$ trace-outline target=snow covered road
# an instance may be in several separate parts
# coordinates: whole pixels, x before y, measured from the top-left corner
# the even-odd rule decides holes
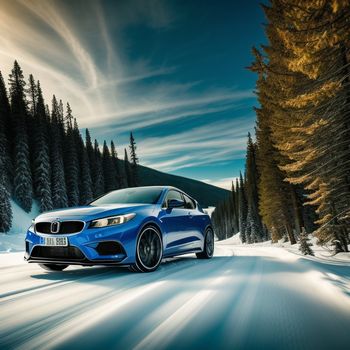
[[[339,349],[348,347],[350,336],[350,266],[326,263],[303,259],[281,248],[267,247],[238,246],[223,242],[217,244],[215,257],[210,261],[198,260],[192,255],[169,260],[163,263],[158,271],[150,274],[136,274],[122,268],[86,267],[70,267],[65,272],[47,273],[35,264],[28,264],[23,261],[23,253],[0,254],[0,349],[7,349],[127,349],[238,349],[242,348],[297,349]]]

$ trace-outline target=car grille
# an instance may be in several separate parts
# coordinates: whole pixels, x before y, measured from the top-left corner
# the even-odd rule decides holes
[[[83,260],[85,257],[81,251],[78,248],[70,246],[66,247],[53,247],[39,246],[35,246],[33,249],[31,254],[31,258],[36,259],[58,259],[79,260]]]
[[[40,222],[35,224],[35,231],[39,233],[50,234],[71,234],[81,232],[84,227],[84,222],[80,221],[64,221],[60,222],[60,227],[58,232],[56,233],[52,233],[51,230],[51,222]]]

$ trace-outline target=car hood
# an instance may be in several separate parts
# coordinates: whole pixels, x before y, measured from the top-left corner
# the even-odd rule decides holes
[[[69,208],[60,209],[47,212],[43,213],[36,217],[35,221],[42,221],[56,219],[61,219],[63,220],[68,219],[72,220],[73,219],[87,221],[95,219],[112,215],[116,215],[133,212],[148,208],[153,209],[155,205],[145,204],[112,204],[114,205],[96,206],[85,206]]]

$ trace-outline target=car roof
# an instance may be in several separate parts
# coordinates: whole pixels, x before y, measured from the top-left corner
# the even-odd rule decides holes
[[[162,190],[176,190],[182,193],[191,198],[191,199],[196,201],[195,199],[184,191],[180,189],[173,186],[168,185],[158,186],[150,185],[152,186],[146,186],[130,187],[131,188],[136,188],[134,189],[141,188],[152,188]]]
[[[193,200],[198,203],[196,199],[195,199],[190,195],[188,194],[184,191],[180,189],[173,186],[167,185],[159,186],[153,185],[149,185],[151,186],[145,186],[129,187],[121,189],[118,190],[129,189],[131,189],[150,188],[158,189],[163,191],[166,190],[176,190],[184,194],[189,197]],[[109,192],[119,191],[117,190],[113,190]],[[102,194],[101,198],[103,196]]]
[[[127,188],[134,188],[136,189],[139,188],[139,189],[144,188],[164,189],[162,190],[166,189],[172,189],[177,190],[181,192],[185,192],[184,191],[180,189],[173,186],[168,185],[160,186],[150,185],[152,186],[146,186],[130,187]]]

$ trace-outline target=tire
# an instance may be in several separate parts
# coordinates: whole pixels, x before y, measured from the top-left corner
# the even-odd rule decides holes
[[[69,265],[52,264],[39,264],[39,266],[45,270],[50,271],[61,271],[67,268]]]
[[[136,249],[135,260],[135,264],[130,265],[129,269],[134,272],[152,272],[156,270],[159,266],[161,262],[163,253],[163,249],[162,238],[160,233],[158,229],[153,226],[146,226],[141,232],[137,240]]]
[[[209,228],[206,230],[205,239],[203,252],[197,253],[196,254],[197,258],[200,259],[208,259],[212,258],[214,251],[214,234],[212,229],[210,228]]]

